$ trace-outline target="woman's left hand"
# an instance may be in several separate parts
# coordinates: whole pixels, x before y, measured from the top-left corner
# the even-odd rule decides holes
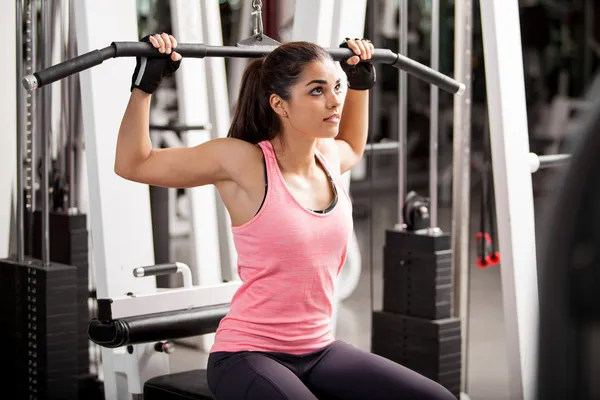
[[[346,37],[346,42],[343,42],[340,47],[352,49],[355,55],[340,63],[343,70],[347,76],[349,88],[356,90],[368,90],[372,88],[376,81],[376,74],[375,69],[372,63],[367,61],[371,59],[374,49],[373,43],[366,39],[356,39],[352,40]]]
[[[361,60],[364,61],[371,59],[374,47],[370,40],[366,39],[353,39],[346,38],[346,43],[348,47],[357,55],[353,56],[346,60],[347,64],[354,65],[358,64]]]

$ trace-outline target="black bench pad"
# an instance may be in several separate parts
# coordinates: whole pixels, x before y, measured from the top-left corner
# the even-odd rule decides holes
[[[177,400],[182,399],[191,400],[212,400],[213,398],[207,382],[206,370],[200,369],[198,370],[192,370],[179,373],[155,377],[147,381],[144,386],[144,400]]]

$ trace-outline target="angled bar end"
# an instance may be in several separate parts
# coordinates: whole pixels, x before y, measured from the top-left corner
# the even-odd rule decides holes
[[[22,80],[22,84],[24,88],[28,91],[31,91],[36,89],[39,87],[39,83],[37,79],[34,75],[26,75]]]

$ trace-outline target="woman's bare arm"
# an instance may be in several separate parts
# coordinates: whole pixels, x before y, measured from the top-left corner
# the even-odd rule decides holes
[[[216,183],[227,180],[236,180],[243,170],[243,164],[254,149],[252,145],[241,140],[224,138],[212,140],[194,147],[184,148],[153,149],[149,134],[150,95],[134,88],[122,121],[118,136],[114,169],[118,175],[128,180],[156,186],[180,188],[193,187]]]
[[[369,108],[369,94],[368,90],[355,90],[349,89],[346,96],[343,108],[339,129],[339,133],[336,139],[336,144],[338,145],[341,173],[351,170],[361,159],[365,151],[368,134]],[[360,58],[356,55],[345,61],[341,63],[347,62],[351,65],[356,65],[362,60],[368,60],[372,57],[373,45],[365,40],[360,41],[356,40],[348,40],[347,43],[349,48],[353,50],[356,54],[360,54]]]

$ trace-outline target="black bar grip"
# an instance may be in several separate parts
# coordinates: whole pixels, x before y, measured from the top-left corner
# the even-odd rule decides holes
[[[462,95],[466,89],[465,84],[459,82],[446,75],[445,75],[414,60],[403,55],[397,54],[397,59],[394,65],[395,67],[405,71],[413,76],[438,87],[443,90],[455,95]]]
[[[30,90],[51,84],[52,83],[72,75],[100,64],[105,60],[114,57],[115,51],[114,47],[109,47],[92,51],[41,70],[31,75],[24,77],[22,82],[25,89]]]
[[[99,64],[108,58],[119,57],[169,57],[169,55],[159,53],[150,42],[113,42],[107,48],[90,52],[45,69],[23,78],[23,85],[28,91],[48,84]],[[461,95],[465,89],[465,85],[431,68],[400,54],[393,53],[390,49],[375,49],[372,55],[371,62],[389,64],[425,81],[453,94]],[[196,58],[215,57],[254,58],[265,56],[273,50],[275,46],[250,46],[246,47],[228,46],[211,46],[199,43],[182,43],[177,45],[176,51],[184,57]],[[342,61],[354,55],[352,50],[344,48],[330,48],[325,50],[337,61]]]
[[[154,276],[161,275],[165,275],[175,273],[178,271],[178,263],[166,263],[164,264],[158,264],[153,266],[139,267],[134,269],[133,273],[135,277]]]
[[[112,42],[111,44],[115,49],[115,57],[171,57],[167,54],[161,54],[150,42]],[[212,47],[201,43],[192,44],[182,43],[177,45],[176,51],[184,57],[197,58],[203,58],[207,56],[207,48]]]
[[[149,128],[150,130],[161,131],[170,131],[178,133],[185,132],[193,130],[197,130],[202,131],[212,129],[212,124],[206,124],[204,125],[150,125]]]
[[[228,46],[213,46],[202,44],[181,43],[177,45],[176,51],[184,57],[197,58],[213,57],[258,58],[268,55],[275,47],[269,46],[250,46],[246,47]],[[113,42],[112,45],[116,48],[116,53],[115,57],[169,57],[169,55],[159,53],[150,42]],[[375,49],[372,55],[371,61],[377,63],[383,63],[392,65],[397,61],[398,55],[387,49]],[[351,57],[355,54],[350,49],[340,48],[325,49],[332,57],[336,61],[341,61]]]
[[[388,64],[393,65],[397,60],[398,56],[399,55],[395,53],[388,49],[374,49],[370,62],[377,63]],[[335,61],[343,61],[355,55],[353,51],[349,49],[343,48],[328,48],[327,51],[332,57]]]

